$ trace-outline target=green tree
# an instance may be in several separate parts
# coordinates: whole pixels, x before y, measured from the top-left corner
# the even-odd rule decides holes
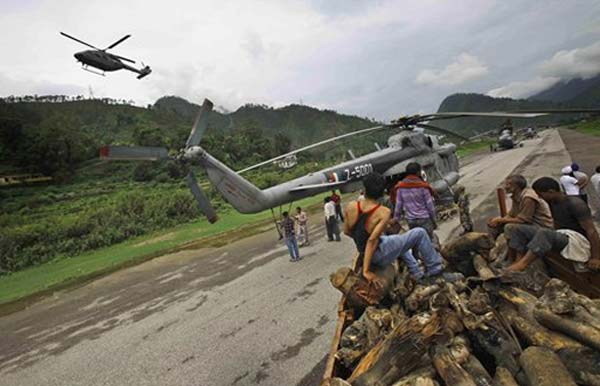
[[[27,145],[24,145],[22,162],[27,166],[33,166],[36,170],[48,175],[56,176],[72,172],[80,162],[95,157],[98,146],[91,137],[85,134],[81,129],[81,123],[77,117],[71,114],[56,114],[45,119],[36,127],[27,129]]]

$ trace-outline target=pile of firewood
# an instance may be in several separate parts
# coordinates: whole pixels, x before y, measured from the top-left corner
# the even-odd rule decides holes
[[[384,284],[382,289],[373,288],[351,269],[345,268],[331,275],[332,284],[344,293],[346,306],[354,311],[355,319],[343,332],[336,356],[345,379],[335,377],[328,380],[330,386],[346,385],[359,386],[429,386],[438,385],[461,386],[495,386],[600,385],[600,303],[574,292],[561,280],[548,278],[542,261],[521,274],[505,275],[503,269],[506,265],[506,243],[502,236],[494,243],[484,234],[470,233],[451,242],[441,250],[450,271],[462,272],[465,279],[450,283],[441,279],[425,284],[414,283],[404,268],[393,266],[378,272]]]

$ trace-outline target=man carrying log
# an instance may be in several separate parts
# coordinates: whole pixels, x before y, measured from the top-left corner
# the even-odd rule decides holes
[[[382,283],[375,273],[371,271],[371,264],[383,267],[390,265],[399,258],[405,262],[413,279],[418,280],[442,274],[442,258],[435,250],[427,231],[420,227],[412,229],[402,234],[390,235],[383,234],[387,227],[391,216],[391,210],[378,203],[378,199],[382,198],[385,188],[385,178],[377,173],[371,173],[363,179],[365,191],[365,199],[361,201],[352,201],[346,207],[345,212],[344,233],[354,239],[359,255],[363,257],[362,271],[364,278],[377,287],[381,287]],[[424,262],[426,273],[421,269],[418,262],[411,252],[411,248],[417,248]]]
[[[554,221],[554,230],[526,224],[515,224],[506,230],[509,241],[509,246],[517,251],[517,260],[506,269],[513,271],[523,271],[535,258],[546,256],[551,253],[560,253],[563,257],[576,263],[587,263],[587,268],[600,269],[600,238],[592,220],[591,213],[585,202],[577,197],[568,196],[561,192],[559,183],[550,177],[542,177],[534,182],[533,188],[537,194],[549,204]]]

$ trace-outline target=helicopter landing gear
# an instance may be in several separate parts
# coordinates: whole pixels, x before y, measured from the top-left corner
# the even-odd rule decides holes
[[[100,76],[105,76],[105,73],[103,72],[96,71],[88,68],[88,67],[84,65],[81,68],[86,71]]]

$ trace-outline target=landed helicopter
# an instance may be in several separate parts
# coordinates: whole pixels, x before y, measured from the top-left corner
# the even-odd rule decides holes
[[[91,72],[98,75],[104,76],[104,72],[114,71],[123,69],[138,73],[137,79],[141,79],[151,73],[150,67],[142,65],[141,70],[124,63],[125,62],[136,63],[133,60],[107,52],[107,50],[111,49],[130,37],[132,35],[126,35],[111,45],[104,49],[100,49],[74,37],[60,31],[61,35],[76,41],[93,49],[94,50],[87,50],[75,53],[74,56],[77,60],[77,61],[82,63],[82,68],[87,71]],[[97,72],[90,69],[87,67],[91,67],[104,71],[102,72]]]
[[[437,136],[425,134],[425,129],[468,140],[453,132],[431,125],[431,121],[464,117],[507,117],[530,118],[547,115],[551,112],[472,112],[438,113],[423,115],[404,116],[390,123],[347,133],[312,144],[238,171],[234,171],[206,152],[199,144],[208,124],[208,115],[214,104],[205,99],[184,147],[174,156],[170,156],[166,148],[152,147],[103,146],[100,151],[101,160],[162,160],[171,159],[185,166],[188,170],[186,181],[200,208],[211,223],[218,221],[217,213],[199,185],[193,172],[189,166],[193,163],[204,167],[211,185],[240,213],[254,213],[270,209],[274,217],[273,208],[338,188],[343,194],[360,189],[362,178],[372,172],[378,172],[390,180],[398,179],[404,173],[406,165],[411,162],[420,162],[433,189],[442,197],[452,195],[452,186],[459,180],[459,169],[455,143],[439,144]],[[395,130],[400,132],[389,137],[387,147],[328,168],[261,190],[243,177],[242,173],[289,157],[303,151],[348,137],[380,130]],[[586,110],[586,112],[600,112],[600,110]]]
[[[517,141],[514,135],[512,123],[510,119],[507,119],[500,129],[499,128],[497,143],[490,145],[490,150],[494,152],[496,151],[507,150],[512,149],[516,147],[521,147],[524,145]]]

